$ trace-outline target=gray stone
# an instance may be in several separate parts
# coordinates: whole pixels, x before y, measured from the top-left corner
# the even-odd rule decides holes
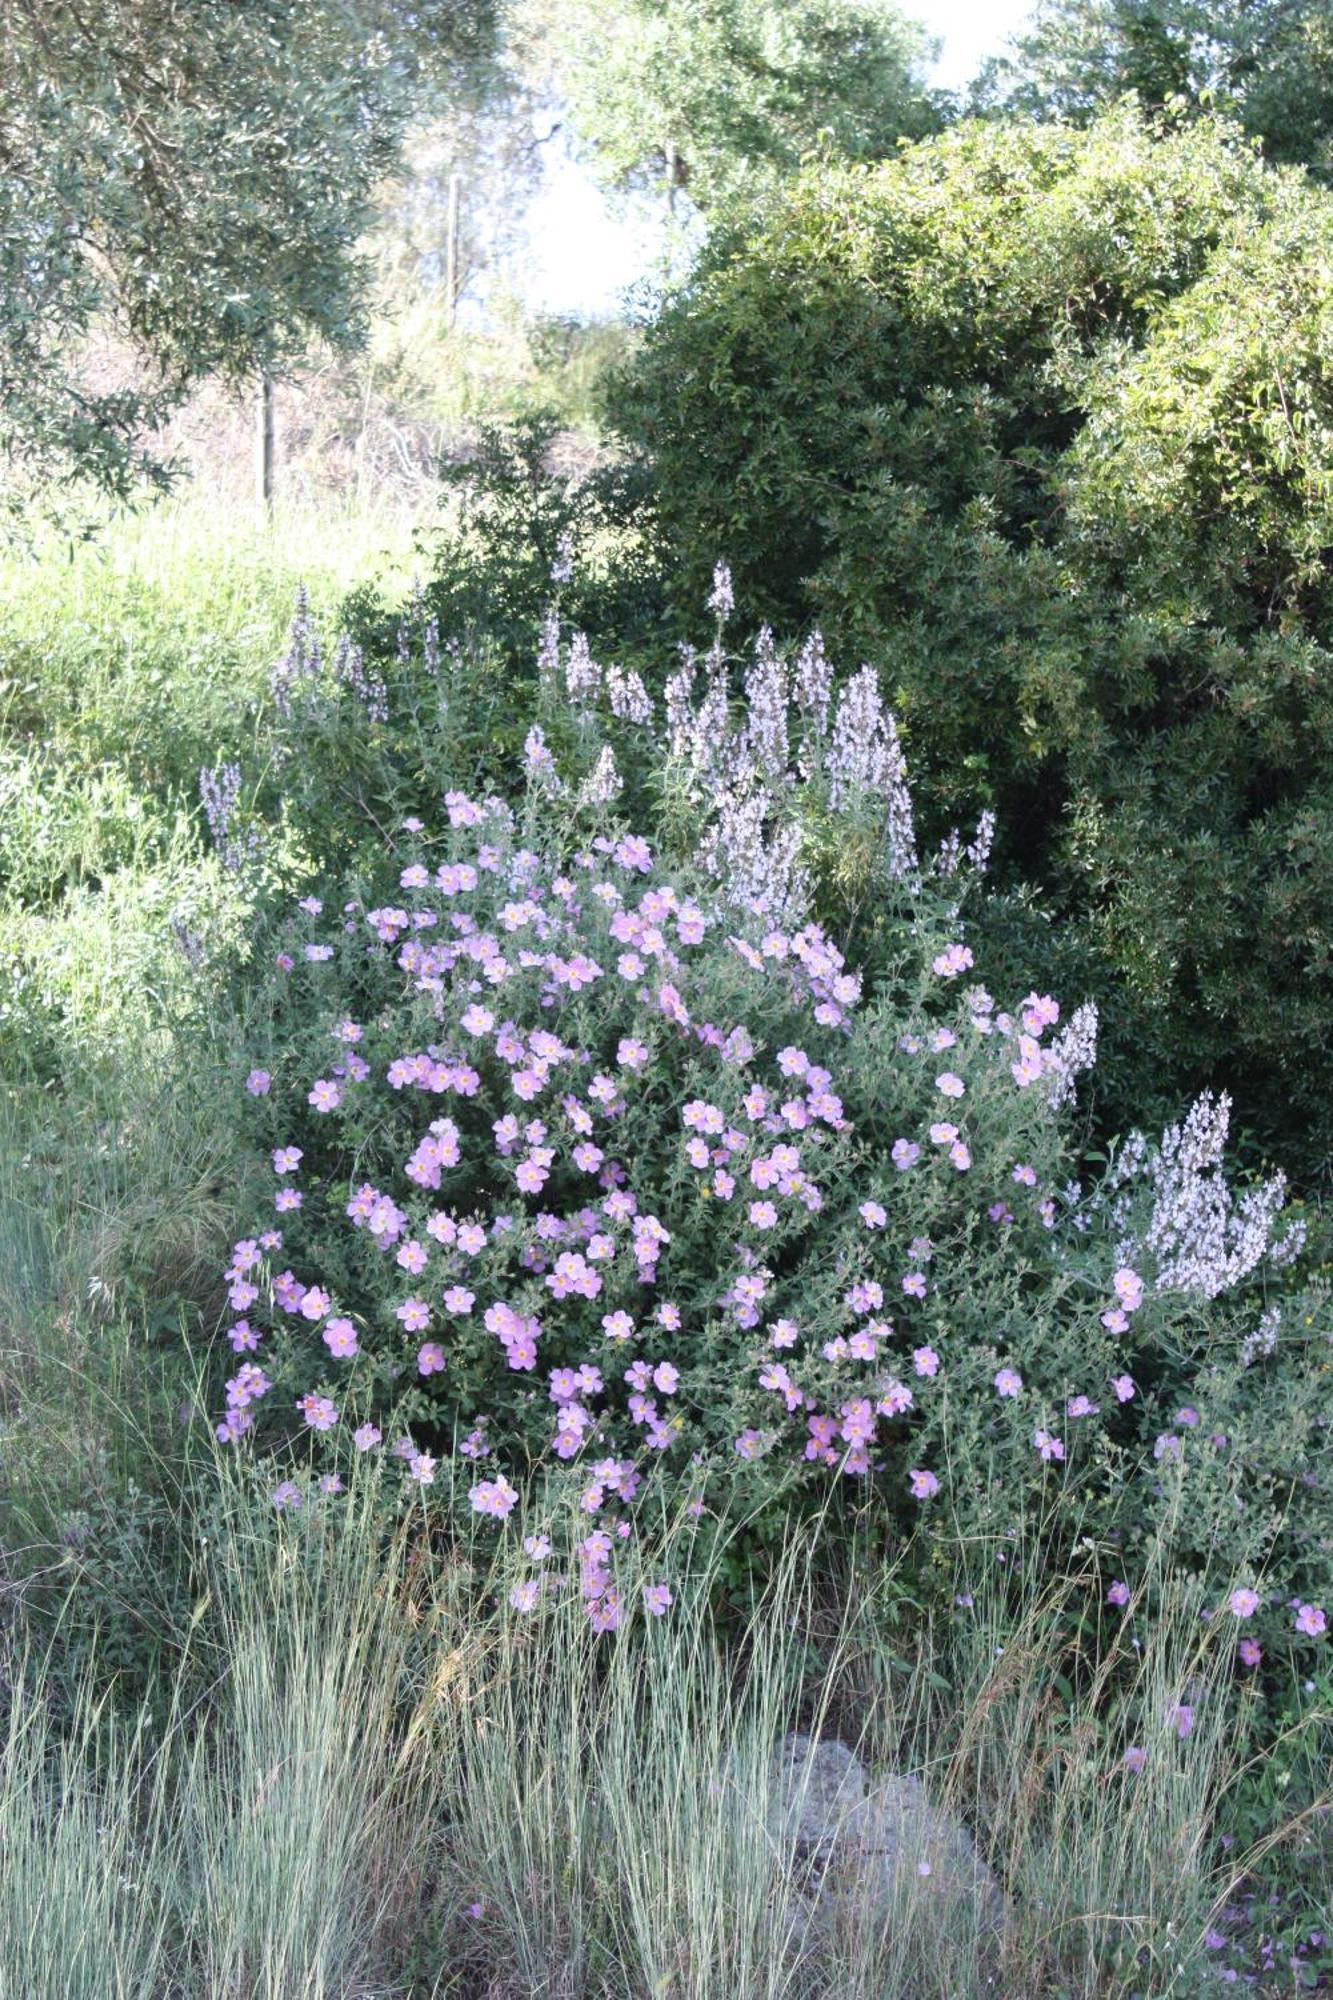
[[[1006,1909],[1003,1894],[959,1818],[931,1803],[916,1777],[888,1776],[874,1781],[846,1744],[791,1734],[776,1747],[771,1765],[771,1830],[780,1850],[793,1856],[797,1907],[792,1913],[794,1928],[806,1942],[854,1929],[874,1933],[924,1901],[941,1911],[953,1905],[951,1927],[997,1941],[1005,1929]]]

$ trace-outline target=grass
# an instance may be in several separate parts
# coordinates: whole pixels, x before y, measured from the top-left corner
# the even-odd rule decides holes
[[[64,547],[47,537],[0,552],[0,720],[9,743],[39,745],[84,775],[114,768],[141,790],[159,790],[165,772],[192,780],[199,764],[234,746],[238,710],[263,692],[269,669],[283,650],[297,584],[304,584],[317,617],[328,620],[348,590],[367,580],[406,582],[414,570],[413,535],[423,516],[391,504],[375,508],[278,507],[268,519],[253,507],[228,510],[222,518],[203,494],[186,491],[179,500],[113,520],[92,543]]]
[[[195,1520],[191,1609],[177,1636],[165,1711],[67,1677],[29,1651],[12,1660],[0,1760],[0,1992],[6,2000],[169,2000],[323,2000],[414,1995],[617,2000],[815,2000],[815,1996],[1129,1995],[1195,1992],[1201,1940],[1247,1866],[1215,1838],[1239,1774],[1231,1742],[1205,1725],[1182,1744],[1165,1716],[1185,1677],[1206,1693],[1209,1666],[1192,1591],[1135,1648],[1112,1645],[1098,1679],[1069,1698],[1054,1693],[1062,1625],[1087,1595],[1078,1576],[979,1591],[969,1612],[936,1624],[906,1663],[890,1644],[893,1577],[834,1598],[805,1550],[791,1546],[746,1626],[717,1620],[717,1556],[688,1568],[679,1524],[644,1569],[674,1566],[678,1601],[660,1622],[633,1611],[620,1634],[598,1640],[566,1591],[531,1619],[509,1610],[504,1537],[443,1546],[412,1515],[388,1526],[373,1483],[281,1518],[233,1474],[211,1472],[209,1524]],[[877,1900],[853,1894],[812,1920],[817,1884],[777,1803],[773,1746],[792,1729],[841,1735],[873,1769],[915,1774],[930,1799],[971,1827],[1008,1900],[1003,1935],[987,1934],[975,1899],[905,1865]],[[1108,1680],[1163,1719],[1140,1775],[1120,1772],[1120,1745],[1106,1727]]]

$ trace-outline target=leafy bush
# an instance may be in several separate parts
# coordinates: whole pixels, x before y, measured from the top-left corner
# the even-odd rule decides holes
[[[831,1474],[876,1494],[882,1521],[919,1538],[927,1588],[932,1554],[1039,1522],[1054,1557],[1092,1535],[1116,1606],[1131,1601],[1151,1547],[1244,1593],[1226,1615],[1278,1648],[1319,1636],[1330,1578],[1319,1522],[1329,1324],[1326,1298],[1283,1293],[1274,1273],[1301,1252],[1303,1226],[1281,1230],[1282,1177],[1234,1193],[1222,1172],[1228,1105],[1206,1096],[1154,1146],[1137,1134],[1082,1185],[1068,1106],[1095,1049],[1096,1015],[1033,991],[1006,1011],[977,983],[960,911],[989,845],[989,827],[921,864],[897,732],[866,669],[839,691],[816,648],[787,663],[761,645],[737,711],[721,646],[668,683],[665,730],[642,682],[551,636],[543,712],[574,737],[567,781],[534,724],[517,804],[446,789],[442,831],[412,815],[375,875],[304,899],[279,931],[272,1023],[245,1080],[275,1171],[274,1211],[236,1244],[228,1276],[234,1361],[218,1436],[320,1465],[335,1487],[361,1452],[389,1449],[404,1461],[404,1490],[432,1486],[446,1457],[473,1463],[472,1508],[504,1519],[533,1469],[540,1483],[527,1531],[544,1537],[540,1480],[581,1493],[585,1589],[594,1621],[618,1622],[611,1554],[646,1508],[709,1503],[736,1478],[772,1531],[795,1502],[826,1508]],[[874,841],[875,970],[865,981],[808,915],[807,825],[835,844]],[[645,837],[609,815],[622,783],[608,731],[692,823],[691,857],[668,867]],[[300,1477],[277,1484],[278,1505],[300,1503]],[[542,1597],[537,1567],[521,1589],[525,1609]]]
[[[483,424],[470,451],[440,468],[445,490],[456,501],[456,517],[446,527],[421,537],[421,553],[430,566],[414,607],[422,624],[468,648],[473,657],[492,658],[512,694],[505,704],[512,717],[521,716],[533,685],[540,636],[557,579],[566,615],[617,650],[660,651],[665,631],[662,579],[652,532],[646,469],[640,457],[578,447],[551,408]],[[399,657],[402,616],[372,584],[351,593],[342,610],[342,626],[381,673],[388,674]]]
[[[1083,129],[965,124],[871,169],[816,162],[761,231],[712,243],[694,279],[660,316],[613,403],[621,434],[654,460],[658,535],[678,602],[697,602],[715,559],[727,558],[755,615],[790,633],[817,619],[833,649],[883,664],[909,748],[924,773],[923,807],[940,826],[987,803],[999,812],[1001,879],[1039,883],[1055,913],[1075,919],[1094,985],[1124,987],[1108,1058],[1114,1130],[1161,1082],[1193,1092],[1225,1076],[1246,1122],[1311,1177],[1330,1156],[1330,751],[1333,620],[1326,556],[1333,539],[1333,393],[1330,389],[1330,196],[1293,171],[1266,168],[1236,133],[1211,121],[1152,125],[1128,104]]]

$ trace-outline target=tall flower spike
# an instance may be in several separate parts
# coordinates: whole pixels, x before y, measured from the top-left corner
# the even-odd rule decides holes
[[[604,745],[592,770],[584,779],[578,793],[578,804],[589,806],[597,806],[609,803],[622,790],[623,782],[617,769],[612,751]]]
[[[745,723],[745,739],[750,758],[761,775],[769,781],[783,782],[787,779],[789,758],[787,719],[788,700],[784,674],[776,653],[770,629],[765,625],[758,635],[753,660],[746,673],[745,684],[748,711]]]
[[[583,633],[575,633],[572,638],[565,664],[566,689],[570,702],[576,707],[583,708],[595,701],[601,689],[602,679],[601,669],[592,658],[588,640]]]
[[[1157,1262],[1157,1290],[1199,1293],[1209,1299],[1238,1284],[1275,1251],[1280,1261],[1296,1254],[1304,1239],[1300,1224],[1283,1239],[1275,1239],[1273,1225],[1286,1200],[1286,1179],[1281,1173],[1235,1197],[1223,1173],[1222,1158],[1229,1127],[1230,1099],[1204,1092],[1191,1108],[1182,1125],[1169,1126],[1146,1168],[1155,1199],[1144,1243]],[[1288,1247],[1294,1233],[1296,1248]]]
[[[1043,1068],[1049,1079],[1047,1097],[1052,1107],[1058,1109],[1071,1102],[1075,1093],[1075,1077],[1095,1066],[1099,1020],[1096,1004],[1089,1002],[1078,1008],[1053,1042],[1042,1054]]]
[[[303,584],[298,584],[295,595],[293,617],[289,632],[287,653],[274,665],[270,675],[270,686],[276,709],[283,719],[291,718],[296,691],[302,682],[318,682],[322,672],[322,658],[319,642],[309,610],[308,596]]]

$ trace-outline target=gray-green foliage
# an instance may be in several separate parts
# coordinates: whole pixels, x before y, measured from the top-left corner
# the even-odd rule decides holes
[[[904,135],[930,130],[938,118],[922,77],[931,46],[923,30],[890,0],[799,0],[797,5],[751,0],[530,0],[529,17],[553,52],[556,82],[598,172],[612,184],[661,183],[671,176],[705,212],[725,199],[768,192],[825,134],[838,152],[857,158],[882,156]]]
[[[1333,171],[1333,9],[1323,0],[1164,0],[1043,0],[1028,30],[1016,38],[1010,54],[987,65],[974,91],[975,103],[1014,115],[1084,119],[1133,90],[1146,105],[1160,105],[1176,98],[1234,115],[1273,160],[1305,164],[1325,178]]]
[[[41,0],[3,0],[0,22],[0,441],[11,469],[42,477],[72,470],[121,495],[145,474],[161,484],[167,471],[143,441],[197,379],[215,372],[236,380],[290,362],[316,336],[345,346],[361,334],[364,271],[355,251],[376,182],[394,163],[402,123],[421,84],[484,54],[490,31],[491,0],[433,0],[421,7],[390,0],[256,0],[240,8],[224,0],[117,0],[95,10],[64,7],[57,20]],[[88,336],[109,334],[141,364],[131,371],[80,353]]]

